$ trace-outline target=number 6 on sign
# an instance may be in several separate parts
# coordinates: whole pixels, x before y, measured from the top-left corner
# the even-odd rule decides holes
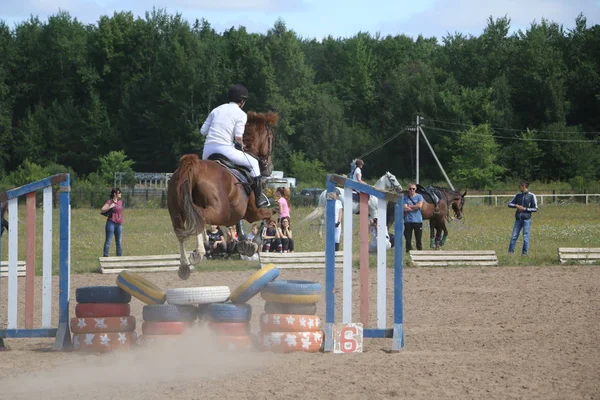
[[[348,324],[338,323],[333,325],[333,329],[334,353],[358,353],[362,352],[363,346],[363,325],[360,323],[350,323]]]

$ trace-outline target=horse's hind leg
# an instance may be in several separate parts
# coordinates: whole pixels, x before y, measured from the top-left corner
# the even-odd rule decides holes
[[[190,262],[188,258],[186,253],[184,244],[185,238],[181,237],[178,237],[180,244],[180,266],[178,270],[178,275],[181,279],[186,280],[189,278],[191,273],[190,268]]]
[[[208,241],[206,237],[206,233],[204,229],[202,229],[201,233],[197,235],[197,246],[195,250],[190,254],[190,261],[192,265],[196,265],[203,261],[205,256],[206,251],[204,245],[204,243]]]

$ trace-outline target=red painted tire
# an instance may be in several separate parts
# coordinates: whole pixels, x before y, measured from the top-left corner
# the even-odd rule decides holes
[[[312,315],[284,314],[274,314],[262,313],[260,317],[260,330],[263,332],[313,332],[322,330],[320,316]]]
[[[155,322],[145,321],[142,325],[142,331],[144,335],[180,335],[184,333],[194,325],[190,322]]]
[[[82,333],[73,335],[73,348],[75,351],[94,352],[108,352],[118,350],[129,350],[131,346],[135,345],[137,338],[135,332],[113,332],[111,333]]]
[[[270,351],[280,353],[288,353],[298,351],[314,353],[320,351],[324,336],[322,331],[317,332],[260,332],[261,348],[266,351]]]
[[[108,317],[113,317],[130,316],[130,305],[121,303],[81,303],[76,305],[75,312],[76,317],[83,318]]]
[[[126,316],[122,317],[109,317],[87,318],[71,318],[71,331],[74,333],[93,333],[116,332],[131,332],[135,331],[136,325],[136,319],[132,316]]]
[[[208,322],[208,328],[214,333],[220,336],[235,336],[233,337],[242,336],[246,336],[251,332],[250,323],[234,322],[226,323],[228,322]]]
[[[256,337],[252,335],[245,335],[241,336],[222,336],[217,339],[218,349],[222,351],[233,352],[243,352],[256,351],[258,348],[257,344]]]

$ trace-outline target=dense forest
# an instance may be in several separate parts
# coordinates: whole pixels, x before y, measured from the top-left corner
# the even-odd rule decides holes
[[[383,36],[362,32],[348,38],[305,39],[286,27],[284,20],[277,21],[266,34],[248,33],[243,26],[217,33],[206,19],[189,23],[181,16],[155,10],[138,19],[126,12],[101,17],[96,24],[85,25],[63,11],[42,22],[35,17],[11,27],[0,20],[0,180],[7,179],[24,165],[68,169],[81,179],[97,173],[108,154],[121,153],[136,172],[173,172],[182,153],[201,152],[204,137],[198,131],[211,109],[226,101],[227,88],[233,83],[243,83],[251,93],[245,111],[276,111],[282,116],[276,131],[274,168],[305,181],[319,181],[326,172],[348,173],[353,158],[364,157],[366,178],[374,178],[389,170],[404,181],[415,177],[415,131],[411,129],[420,115],[428,139],[451,179],[463,187],[482,189],[503,181],[525,178],[529,180],[594,182],[600,179],[600,25],[589,26],[582,14],[567,28],[550,21],[532,23],[527,30],[510,33],[510,18],[489,19],[480,36],[449,34],[442,38]],[[443,177],[425,144],[421,142],[420,179],[438,182]]]

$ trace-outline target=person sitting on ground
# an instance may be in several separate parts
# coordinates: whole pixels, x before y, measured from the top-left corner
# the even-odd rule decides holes
[[[369,253],[377,253],[377,234],[378,230],[377,225],[378,218],[374,218],[369,221],[370,228],[370,232],[372,239],[369,245]],[[394,235],[392,234],[386,233],[386,249],[390,249],[390,248],[394,247]]]
[[[285,187],[277,187],[275,194],[276,205],[273,211],[273,215],[279,212],[279,216],[277,222],[281,224],[281,220],[286,217],[290,218],[291,205],[291,201],[289,189],[287,191]]]
[[[227,245],[222,231],[218,225],[211,225],[211,229],[206,231],[208,239],[208,243],[204,243],[207,258],[212,258],[217,255],[225,256],[227,249]]]
[[[273,252],[282,247],[281,242],[275,221],[269,220],[265,230],[262,238],[263,243],[262,252]]]
[[[281,220],[280,227],[278,227],[278,233],[280,237],[282,248],[281,252],[286,253],[290,252],[294,252],[294,244],[290,222],[290,217],[283,217]]]
[[[234,225],[227,227],[227,237],[226,242],[227,252],[228,254],[232,254],[234,252],[238,242],[238,236],[237,229],[235,225]]]
[[[262,243],[261,236],[259,233],[259,228],[258,224],[254,223],[253,223],[251,227],[251,231],[247,236],[248,240],[249,240],[257,244],[260,249],[262,247]]]

